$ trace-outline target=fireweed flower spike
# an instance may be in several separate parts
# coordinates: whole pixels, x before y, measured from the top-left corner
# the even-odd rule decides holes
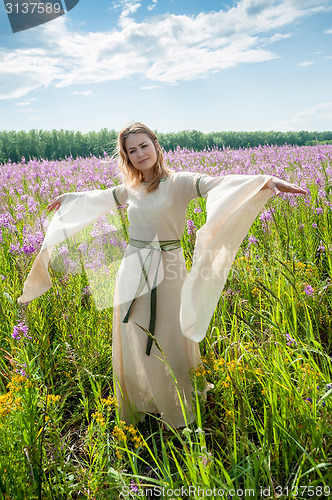
[[[19,340],[21,339],[22,335],[29,339],[32,339],[32,337],[28,335],[28,327],[23,323],[21,321],[18,325],[14,326],[12,336],[15,340]]]
[[[188,235],[193,234],[195,234],[196,229],[197,229],[194,223],[190,218],[187,222],[187,231]]]

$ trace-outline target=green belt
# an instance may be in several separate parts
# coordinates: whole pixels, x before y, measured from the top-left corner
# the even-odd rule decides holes
[[[123,320],[124,324],[128,322],[131,308],[136,298],[139,296],[148,280],[148,275],[152,260],[152,255],[155,250],[160,251],[158,262],[150,297],[150,314],[149,331],[153,337],[155,332],[156,315],[157,283],[158,270],[161,262],[161,252],[173,250],[181,247],[181,240],[155,241],[146,241],[133,239],[131,238],[129,242],[130,245],[139,248],[148,248],[150,250],[142,266],[142,270],[139,285],[133,299],[130,304],[126,314]],[[153,341],[152,337],[148,337],[146,350],[146,354],[150,355]]]

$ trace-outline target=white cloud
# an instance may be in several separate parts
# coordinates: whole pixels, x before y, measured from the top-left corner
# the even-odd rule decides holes
[[[247,63],[256,63],[271,60],[279,56],[265,47],[282,39],[288,38],[290,34],[280,34],[280,30],[304,17],[329,8],[329,0],[283,0],[277,3],[273,0],[241,0],[231,8],[217,12],[202,12],[196,16],[167,14],[150,16],[139,23],[132,17],[141,6],[138,1],[124,0],[114,6],[122,8],[117,28],[107,32],[78,33],[71,29],[68,16],[63,16],[39,28],[40,40],[37,48],[25,48],[9,50],[0,50],[0,99],[21,97],[36,89],[54,85],[60,87],[82,84],[90,84],[134,77],[146,79],[148,84],[157,85],[161,83],[173,85],[183,81],[206,77],[213,72]]]
[[[145,86],[140,88],[140,90],[151,90],[159,88],[163,88],[162,87],[161,85],[152,85],[150,86]]]
[[[156,7],[158,0],[152,0],[152,4],[151,4],[147,7],[148,11],[150,11],[152,10]]]
[[[38,111],[37,109],[29,108],[21,108],[23,109],[19,109],[18,112],[34,112]]]
[[[301,129],[312,130],[328,130],[331,128],[329,125],[332,119],[332,102],[325,102],[314,106],[297,113],[291,117],[287,120],[280,122],[276,125],[276,129],[283,130]]]
[[[331,29],[325,30],[324,33],[327,34],[332,34],[332,27]]]
[[[74,91],[73,90],[72,95],[79,95],[88,96],[92,94],[92,90],[89,90],[85,91]]]
[[[283,34],[277,33],[271,37],[269,41],[270,43],[274,43],[279,41],[282,40],[287,39],[291,37],[291,34]]]
[[[303,61],[305,62],[301,62],[297,64],[300,67],[306,67],[311,65],[315,63],[312,61]]]
[[[28,98],[23,101],[17,102],[16,101],[15,106],[19,107],[23,107],[28,106],[33,102],[37,100],[36,98]]]
[[[15,98],[19,98],[25,96],[31,91],[41,87],[46,87],[55,81],[59,76],[61,72],[59,59],[41,48],[31,48],[27,49],[17,49],[11,51],[0,49],[0,99]]]

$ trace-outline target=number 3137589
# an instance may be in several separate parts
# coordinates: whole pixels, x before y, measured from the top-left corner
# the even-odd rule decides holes
[[[44,13],[48,14],[52,13],[59,14],[62,10],[60,3],[55,3],[53,4],[49,2],[44,3],[34,2],[26,3],[22,3],[6,2],[5,6],[7,14],[44,14]]]

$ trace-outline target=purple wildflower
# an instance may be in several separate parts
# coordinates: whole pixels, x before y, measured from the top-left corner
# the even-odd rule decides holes
[[[68,283],[69,281],[69,276],[68,274],[64,274],[59,280],[59,283],[64,284]]]
[[[15,330],[16,327],[14,327],[13,331],[12,336],[14,339],[15,340],[20,340],[21,336],[20,338],[20,332],[19,330]]]
[[[89,296],[91,295],[91,291],[89,286],[87,286],[83,288],[82,291],[82,296]]]
[[[274,209],[268,209],[260,214],[259,218],[261,222],[266,222],[271,220],[272,218],[272,211],[273,213]]]
[[[70,252],[69,251],[68,247],[66,245],[62,245],[62,246],[58,248],[58,251],[61,256],[65,256],[69,255]]]
[[[288,346],[294,345],[298,345],[297,344],[296,340],[291,337],[290,334],[286,333],[285,335],[287,340],[287,342],[286,342]]]
[[[33,338],[28,335],[28,328],[24,323],[20,322],[19,324],[13,327],[13,331],[12,336],[15,340],[20,340],[22,335],[23,334],[26,338],[31,339]]]
[[[31,254],[35,252],[35,248],[33,244],[31,243],[27,243],[29,244],[24,244],[22,247],[22,249],[23,253],[27,254]]]
[[[314,290],[312,286],[311,285],[307,285],[305,286],[304,287],[304,291],[307,296],[311,296],[314,295]]]
[[[249,241],[249,245],[252,245],[258,243],[259,240],[254,236],[249,236],[248,241]]]
[[[82,243],[78,246],[78,250],[83,253],[86,253],[88,249],[88,244],[85,242]]]
[[[40,204],[33,199],[35,198],[29,197],[28,200],[28,208],[30,213],[36,212],[39,205]]]
[[[24,377],[27,377],[27,373],[23,368],[19,370],[17,369],[14,371]]]
[[[134,481],[135,480],[131,480],[130,489],[131,492],[136,493],[137,493],[139,489],[137,485]]]
[[[9,252],[12,254],[22,253],[21,252],[20,244],[18,243],[16,244],[10,244]]]
[[[194,223],[190,218],[187,222],[187,231],[188,235],[193,234],[195,234],[196,229],[197,229]]]
[[[201,213],[202,211],[200,207],[197,207],[194,209],[194,213]]]
[[[0,227],[8,228],[9,232],[13,232],[15,229],[14,220],[12,216],[9,212],[5,212],[0,214]]]

